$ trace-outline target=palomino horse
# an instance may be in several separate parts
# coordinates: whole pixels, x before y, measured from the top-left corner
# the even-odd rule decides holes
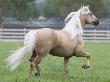
[[[63,29],[59,30],[54,30],[49,28],[45,28],[34,30],[31,31],[26,34],[24,41],[24,46],[18,50],[6,59],[7,62],[10,68],[13,70],[18,67],[18,66],[21,62],[21,61],[27,52],[31,51],[33,52],[30,61],[31,61],[30,70],[30,75],[32,71],[32,70],[36,68],[37,70],[37,71],[36,75],[40,75],[40,70],[38,65],[46,55],[50,54],[49,53],[54,56],[64,57],[64,70],[67,75],[68,71],[68,68],[69,58],[73,57],[71,56],[82,57],[86,57],[87,59],[87,63],[81,67],[86,69],[90,67],[90,55],[86,52],[85,52],[83,48],[84,48],[84,42],[82,37],[83,31],[83,29],[84,25],[89,24],[95,25],[95,26],[99,24],[99,22],[97,18],[93,15],[91,11],[90,11],[88,6],[84,7],[84,6],[79,9],[79,10],[75,12],[73,16],[70,20],[65,26]]]

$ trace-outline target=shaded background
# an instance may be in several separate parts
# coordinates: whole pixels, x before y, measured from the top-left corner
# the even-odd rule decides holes
[[[110,0],[0,0],[0,27],[3,28],[24,28],[31,29],[36,28],[49,27],[57,29],[61,28],[65,25],[64,23],[64,19],[70,12],[77,11],[81,6],[82,5],[89,5],[91,10],[95,15],[95,16],[101,20],[100,25],[97,27],[89,26],[93,29],[106,29],[108,30],[110,26],[110,7]]]

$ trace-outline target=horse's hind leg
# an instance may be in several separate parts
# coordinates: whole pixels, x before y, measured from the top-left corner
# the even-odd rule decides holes
[[[40,76],[40,71],[41,73],[39,66],[37,64],[36,69],[37,72],[35,74],[36,78],[38,76]]]
[[[32,53],[32,55],[30,59],[28,60],[31,62],[35,59],[36,55],[36,53],[35,48]]]
[[[41,61],[41,57],[38,55],[36,55],[36,56],[32,62],[30,68],[30,75],[31,75],[33,70],[36,68],[37,72],[35,74],[36,76],[40,76],[40,67],[39,69],[38,65]]]
[[[32,55],[30,59],[29,60],[31,63],[29,73],[31,76],[32,72],[36,66],[32,64],[32,63],[36,57],[36,50],[34,49],[32,53]]]
[[[30,75],[32,71],[35,67],[37,69],[37,73],[34,75],[38,75],[36,76],[40,75],[40,70],[38,66],[38,65],[41,61],[48,53],[50,49],[50,46],[48,49],[47,45],[45,48],[45,46],[42,48],[37,49],[36,56],[32,62],[31,64],[30,71]]]

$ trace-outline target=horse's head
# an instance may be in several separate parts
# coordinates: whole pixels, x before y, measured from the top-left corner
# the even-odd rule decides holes
[[[86,6],[84,6],[80,8],[80,16],[81,24],[83,25],[87,24],[91,24],[97,26],[99,24],[99,20],[97,19],[89,9],[89,6],[84,7]]]
[[[91,11],[90,11],[88,6],[85,7],[84,5],[83,7],[81,7],[78,11],[74,12],[71,16],[71,13],[69,14],[65,20],[66,22],[67,20],[64,30],[65,30],[69,32],[71,35],[73,39],[75,36],[80,34],[81,36],[83,33],[83,29],[81,28],[85,26],[83,25],[90,24],[95,25],[95,26],[99,24],[99,20],[93,15]],[[68,20],[69,18],[69,22]]]

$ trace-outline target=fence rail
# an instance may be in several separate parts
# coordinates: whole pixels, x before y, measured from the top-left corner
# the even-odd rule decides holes
[[[29,31],[33,29],[0,29],[0,41],[19,41],[17,42],[22,41],[23,41],[25,34]],[[110,30],[84,30],[84,32],[83,37],[85,41],[94,42],[110,42]]]

